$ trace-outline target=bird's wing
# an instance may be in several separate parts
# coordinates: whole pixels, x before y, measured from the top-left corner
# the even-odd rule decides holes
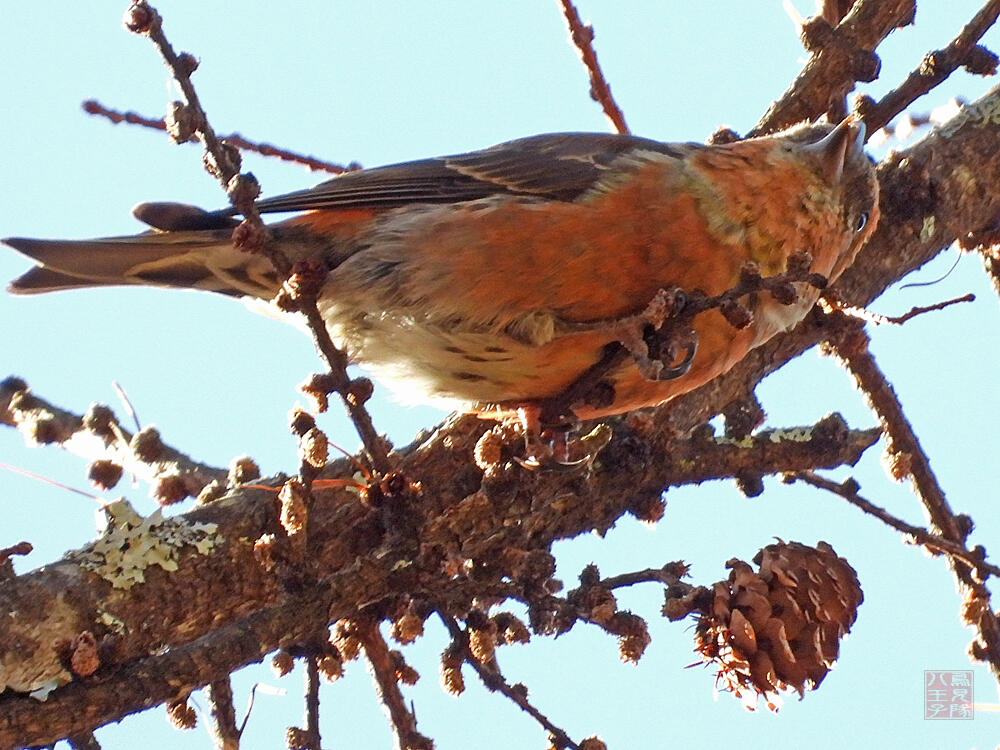
[[[633,136],[593,133],[557,133],[534,136],[511,141],[479,151],[349,172],[308,189],[257,201],[256,206],[261,213],[350,208],[387,209],[413,203],[444,203],[473,200],[499,194],[529,195],[556,200],[571,201],[594,186],[606,169],[622,155],[638,150],[680,155],[678,146]]]

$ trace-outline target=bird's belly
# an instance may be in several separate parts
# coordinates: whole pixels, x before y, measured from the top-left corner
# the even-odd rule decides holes
[[[614,341],[614,336],[599,326],[591,330],[559,333],[544,344],[531,344],[500,332],[458,330],[401,315],[383,314],[345,322],[330,321],[331,334],[356,362],[387,383],[405,402],[429,402],[479,412],[506,412],[521,403],[558,396],[589,367],[599,361],[606,345]],[[661,403],[693,389],[727,371],[755,347],[799,321],[813,304],[816,295],[807,293],[795,304],[782,307],[767,295],[756,305],[754,321],[747,329],[736,330],[716,310],[703,313],[693,321],[698,338],[698,351],[687,374],[674,380],[652,381],[644,378],[631,358],[605,378],[614,387],[614,402],[599,408],[582,405],[575,410],[580,418],[594,418]]]

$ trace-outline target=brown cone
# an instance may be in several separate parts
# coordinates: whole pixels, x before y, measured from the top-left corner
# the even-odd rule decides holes
[[[855,570],[825,542],[819,542],[815,548],[794,542],[766,546],[752,560],[760,567],[756,573],[748,563],[734,558],[726,564],[731,570],[728,580],[713,584],[711,610],[700,617],[696,629],[696,649],[705,661],[718,668],[717,683],[743,700],[748,708],[755,709],[759,696],[763,696],[769,708],[777,709],[778,693],[794,688],[802,697],[805,690],[818,687],[837,658],[840,642],[854,622],[863,596]]]

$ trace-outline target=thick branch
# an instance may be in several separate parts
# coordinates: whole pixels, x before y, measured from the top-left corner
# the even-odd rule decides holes
[[[270,608],[222,628],[201,639],[159,655],[139,659],[120,669],[114,679],[76,682],[60,689],[57,700],[40,701],[28,696],[5,695],[0,704],[0,748],[10,749],[33,745],[49,745],[64,737],[80,735],[91,728],[122,718],[126,715],[185,695],[209,680],[226,678],[233,669],[232,663],[248,664],[260,661],[266,654],[282,645],[308,639],[315,631],[315,622],[329,616],[329,597],[313,593],[286,603],[286,607]]]

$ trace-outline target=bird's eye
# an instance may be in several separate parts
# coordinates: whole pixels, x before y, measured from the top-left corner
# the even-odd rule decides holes
[[[855,231],[859,232],[864,229],[868,222],[869,218],[868,212],[862,212],[858,217],[856,224]]]

